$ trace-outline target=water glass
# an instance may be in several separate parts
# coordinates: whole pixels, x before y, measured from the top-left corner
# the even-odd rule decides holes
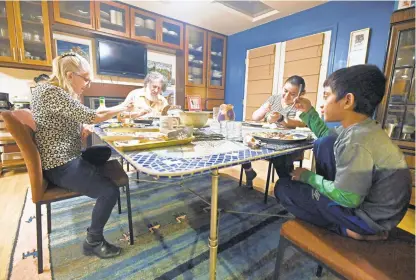
[[[227,138],[227,123],[230,123],[227,121],[221,121],[220,124],[220,132],[223,136]]]
[[[218,117],[220,109],[220,107],[213,107],[213,118],[214,122],[218,122]]]
[[[228,121],[226,125],[227,134],[226,137],[229,140],[233,140],[238,141],[242,139],[242,122],[234,121]]]

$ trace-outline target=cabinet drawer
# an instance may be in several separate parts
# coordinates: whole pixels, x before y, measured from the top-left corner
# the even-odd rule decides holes
[[[206,110],[212,110],[213,108],[214,107],[218,107],[224,103],[224,100],[222,99],[219,100],[211,99],[210,100],[206,100]]]
[[[208,89],[207,92],[207,98],[210,99],[224,99],[224,90],[220,89]]]
[[[205,98],[206,96],[206,88],[198,87],[187,87],[189,86],[185,87],[185,94],[186,96],[193,95],[193,96],[198,95],[202,97],[200,98]]]

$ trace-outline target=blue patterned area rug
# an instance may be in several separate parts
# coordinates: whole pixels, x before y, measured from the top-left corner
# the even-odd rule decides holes
[[[157,183],[148,182],[132,183],[131,192],[135,242],[133,246],[129,245],[127,234],[128,229],[125,196],[122,196],[122,215],[118,214],[115,208],[105,230],[105,235],[107,239],[123,248],[122,256],[107,260],[83,256],[81,248],[90,219],[94,200],[84,197],[77,198],[52,204],[52,232],[50,236],[50,248],[52,279],[208,279],[209,271],[209,253],[208,242],[210,214],[206,204],[199,198],[185,188],[188,187],[210,202],[211,182],[210,176],[200,176],[184,183],[184,188],[177,184],[169,184],[168,180]],[[222,213],[220,216],[217,279],[272,279],[281,225],[284,220],[277,217],[258,216],[243,214]],[[283,208],[271,198],[266,206],[263,202],[263,195],[259,192],[238,186],[238,182],[226,175],[221,175],[219,186],[219,207],[236,211],[277,214]],[[285,256],[289,265],[285,265],[283,279],[314,279],[315,263],[294,250],[288,250]],[[336,279],[333,275],[324,274],[323,279]],[[141,179],[151,180],[150,176]]]

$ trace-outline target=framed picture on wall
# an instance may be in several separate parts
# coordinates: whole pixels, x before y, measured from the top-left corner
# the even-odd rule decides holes
[[[201,97],[199,96],[188,96],[187,99],[188,103],[188,107],[189,111],[200,111],[201,109]]]
[[[414,2],[410,0],[399,0],[398,3],[398,8],[397,8],[398,10],[403,9],[404,9],[414,6]]]
[[[347,63],[347,67],[366,63],[368,46],[370,34],[370,28],[369,28],[358,30],[351,32],[350,37],[348,57]]]
[[[55,47],[54,57],[58,56],[64,53],[70,52],[74,52],[80,55],[86,59],[90,64],[91,70],[94,68],[94,64],[93,48],[92,39],[85,37],[77,36],[75,35],[55,32],[53,33],[54,49]],[[95,71],[91,71],[91,75],[92,77],[94,72]],[[93,80],[93,77],[90,78]]]

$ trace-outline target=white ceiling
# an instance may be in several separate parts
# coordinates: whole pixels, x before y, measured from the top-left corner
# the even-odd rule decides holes
[[[318,1],[261,1],[278,11],[278,13],[265,18],[254,21],[249,17],[212,0],[196,0],[192,1],[164,0],[140,1],[124,0],[122,2],[175,19],[216,32],[227,35],[231,35],[254,27],[280,18],[285,17],[310,8],[326,3],[326,0]]]

